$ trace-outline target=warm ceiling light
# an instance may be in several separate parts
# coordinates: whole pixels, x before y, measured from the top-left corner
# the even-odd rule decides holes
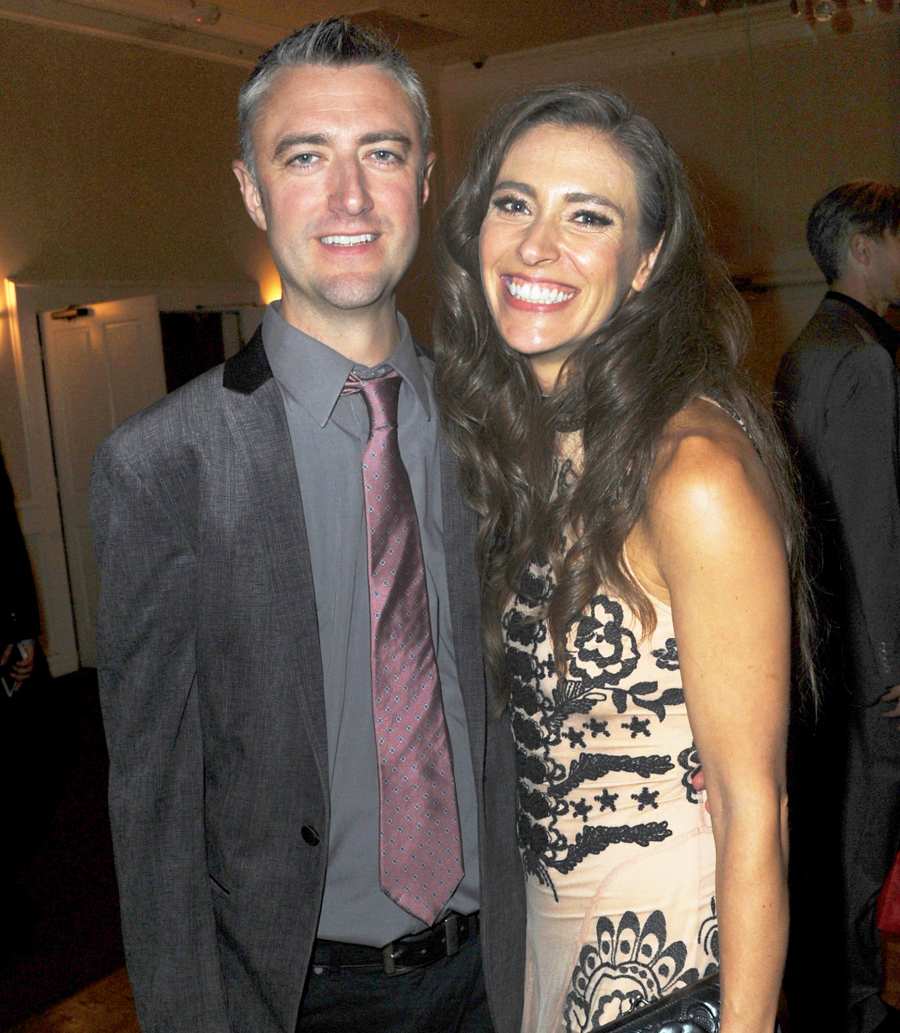
[[[193,24],[204,26],[214,25],[218,22],[221,16],[220,8],[216,4],[202,0],[191,0],[190,5],[190,19]]]

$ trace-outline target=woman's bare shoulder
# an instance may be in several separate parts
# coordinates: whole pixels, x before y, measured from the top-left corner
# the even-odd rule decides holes
[[[668,534],[677,528],[680,533],[710,535],[718,531],[737,531],[748,522],[777,520],[778,505],[770,478],[749,437],[736,420],[712,402],[701,398],[693,401],[670,420],[661,438],[648,495],[648,520],[657,531]]]

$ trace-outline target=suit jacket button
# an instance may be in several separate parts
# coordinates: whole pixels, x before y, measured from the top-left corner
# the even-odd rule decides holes
[[[320,840],[319,834],[315,828],[309,825],[303,825],[301,829],[301,834],[304,841],[311,846],[315,846],[319,844]]]

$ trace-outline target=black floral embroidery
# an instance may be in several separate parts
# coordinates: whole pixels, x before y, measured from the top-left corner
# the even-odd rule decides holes
[[[643,648],[626,619],[624,605],[600,592],[567,630],[568,655],[563,676],[558,678],[543,609],[553,590],[549,565],[532,564],[503,620],[507,653],[505,673],[511,699],[511,720],[517,747],[518,802],[517,831],[524,872],[554,895],[564,891],[566,877],[589,858],[610,851],[611,865],[673,837],[667,810],[671,787],[680,776],[687,800],[698,802],[689,778],[700,762],[692,745],[672,756],[660,750],[652,754],[654,730],[669,717],[680,730],[685,719],[683,689],[662,672],[679,671],[677,645],[673,638],[651,653],[660,679],[635,680]],[[564,1004],[566,1033],[592,1033],[619,1015],[692,982],[718,966],[718,933],[714,899],[699,927],[682,933],[688,940],[667,941],[666,916],[659,909],[639,919],[634,912],[598,919],[595,940],[582,947]],[[702,960],[697,968],[687,968],[688,944]],[[570,466],[559,469],[561,486],[571,472]],[[642,670],[654,671],[647,658]]]
[[[668,688],[659,696],[651,699],[651,694],[658,693],[658,681],[634,683],[625,690],[612,690],[612,699],[619,713],[625,712],[629,697],[635,705],[653,712],[660,721],[665,720],[667,706],[676,706],[684,703],[684,697],[683,690],[679,688]]]
[[[650,721],[665,719],[667,707],[684,703],[680,688],[660,689],[657,681],[627,684],[641,657],[635,633],[626,625],[623,605],[599,593],[584,614],[571,623],[566,637],[570,645],[565,678],[557,678],[546,622],[541,619],[542,608],[553,589],[549,565],[532,564],[503,620],[507,651],[505,673],[511,700],[511,723],[517,746],[518,800],[518,838],[525,872],[556,893],[554,877],[568,873],[588,857],[624,843],[647,846],[673,835],[667,820],[614,825],[592,823],[614,815],[619,794],[605,792],[594,809],[589,797],[577,792],[582,783],[594,783],[615,772],[635,775],[645,781],[674,770],[673,758],[667,755],[593,752],[586,746],[586,733],[605,739],[612,735],[608,720],[597,720],[591,713],[598,704],[610,705],[624,715],[630,703],[646,712],[646,718],[632,713],[626,723],[632,739],[645,740],[651,736]],[[565,767],[553,758],[560,744],[583,751]],[[570,822],[563,833],[558,823],[564,816],[577,819],[581,830],[573,836]],[[657,808],[654,796],[641,805],[649,811]]]
[[[577,834],[574,841],[570,843],[562,838],[568,848],[564,850],[558,849],[553,864],[554,869],[563,874],[570,872],[588,856],[601,853],[612,845],[628,843],[646,847],[651,843],[665,840],[673,834],[666,821],[660,822],[647,822],[631,826],[586,826],[583,831]]]
[[[642,811],[647,807],[654,809],[658,809],[657,797],[659,796],[659,791],[651,791],[646,786],[641,789],[640,794],[631,794],[631,798],[635,800],[638,804],[638,810]]]
[[[573,806],[572,810],[575,815],[581,819],[583,823],[586,823],[590,812],[593,808],[583,797]]]
[[[682,941],[667,942],[666,921],[662,911],[651,912],[643,926],[634,912],[624,912],[616,927],[608,917],[600,917],[596,927],[596,942],[583,947],[571,979],[571,989],[566,998],[564,1013],[566,1033],[586,1033],[597,1030],[641,1005],[659,998],[697,980],[700,976],[696,969],[684,970],[688,950]]]
[[[596,738],[599,734],[608,738],[611,734],[608,729],[608,721],[591,718],[589,722],[582,726],[589,730],[592,738]]]
[[[554,473],[555,493],[560,496],[568,495],[576,483],[576,477],[573,464],[571,459],[566,459],[561,462],[557,459],[554,462]]]
[[[566,731],[566,735],[572,747],[579,746],[585,749],[584,732],[577,730],[575,728],[570,726]]]
[[[632,674],[637,665],[639,656],[635,634],[623,625],[623,608],[618,602],[603,595],[597,595],[592,601],[588,611],[574,622],[574,648],[569,657],[567,671],[571,679],[580,685],[593,689],[614,685]]]
[[[652,651],[652,655],[656,658],[656,666],[667,671],[674,671],[679,669],[679,661],[676,640],[673,638],[667,638],[663,648],[657,649]]]
[[[640,719],[635,715],[627,722],[623,722],[621,727],[630,731],[632,740],[636,738],[640,735],[650,738],[649,719]]]
[[[612,793],[604,788],[601,795],[594,797],[594,800],[600,804],[600,811],[608,810],[615,811],[615,805],[619,795],[618,793]]]
[[[631,756],[619,754],[582,753],[576,761],[571,762],[568,772],[561,780],[557,779],[546,791],[553,796],[562,797],[575,790],[585,781],[595,781],[612,772],[634,773],[647,780],[653,775],[661,775],[673,769],[671,758],[663,755],[643,756]]]
[[[703,973],[704,977],[718,970],[719,964],[719,951],[718,924],[716,899],[713,895],[709,902],[709,912],[701,923],[697,940],[709,960]]]
[[[681,779],[681,783],[685,790],[685,796],[689,803],[699,804],[699,796],[692,783],[692,777],[700,769],[700,762],[699,755],[694,744],[680,752],[677,759],[679,766],[684,769],[685,773]]]

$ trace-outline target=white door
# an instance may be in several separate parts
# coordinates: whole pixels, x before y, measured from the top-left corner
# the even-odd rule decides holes
[[[92,456],[100,442],[122,421],[167,393],[157,301],[154,295],[80,306],[76,316],[62,319],[59,313],[41,312],[40,321],[52,434],[80,660],[81,666],[95,666],[95,620],[98,586],[89,521],[88,492]]]

